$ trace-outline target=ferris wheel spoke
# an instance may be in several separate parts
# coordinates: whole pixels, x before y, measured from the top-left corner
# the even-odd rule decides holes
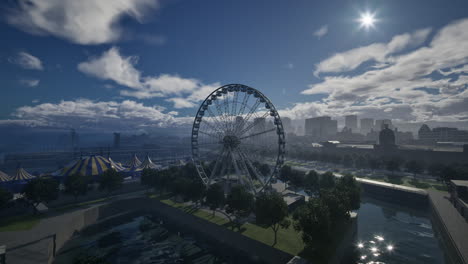
[[[245,163],[252,171],[255,175],[256,177],[262,184],[262,186],[265,182],[264,176],[259,172],[258,171],[254,165],[251,162],[247,155],[240,149],[238,149],[238,151],[240,155],[243,159]]]
[[[242,136],[243,135],[251,129],[256,126],[255,122],[253,122],[250,124],[245,128],[241,131],[240,130],[239,136]],[[266,111],[268,112],[264,113],[262,117],[259,118],[265,118],[269,115],[270,111]]]
[[[217,138],[221,138],[222,136],[218,134],[215,134],[207,132],[201,130],[197,130],[199,131],[197,132],[205,135]]]
[[[248,136],[241,137],[239,138],[240,140],[245,139],[252,137],[260,136],[260,135],[275,131],[276,131],[276,128],[274,128],[260,132],[248,135]]]
[[[220,103],[218,99],[213,100],[215,101],[216,108],[219,115],[218,115],[223,122],[225,129],[226,132],[229,129],[228,122],[226,119],[225,113],[221,107]]]
[[[229,93],[227,93],[223,95],[224,103],[223,102],[224,107],[224,111],[226,115],[226,118],[228,122],[228,125],[229,129],[232,129],[231,119],[231,115],[229,111]]]
[[[244,112],[247,105],[247,103],[250,97],[250,94],[246,93],[244,93],[244,95],[240,110],[238,114],[240,116],[242,116]]]
[[[214,121],[218,127],[215,129],[222,133],[224,132],[223,130],[223,126],[225,126],[223,122],[219,120],[215,114],[214,114],[210,108],[207,108],[207,110],[210,116]]]
[[[246,116],[246,118],[244,120],[244,124],[247,124],[249,121],[254,112],[256,111],[260,103],[260,99],[259,101],[258,97],[255,103],[250,109],[250,110]],[[243,133],[239,134],[242,135],[242,134]]]
[[[252,176],[250,173],[248,164],[249,162],[249,160],[245,158],[243,154],[241,153],[239,149],[237,149],[236,153],[239,158],[238,159],[240,166],[244,172],[245,174],[245,176],[253,192],[256,193],[255,185],[254,185]],[[255,172],[251,167],[251,171],[255,174]],[[258,176],[256,175],[255,175],[256,177]]]
[[[236,91],[234,91],[233,99],[232,108],[232,113],[236,118],[237,116],[237,108],[238,92]]]
[[[223,148],[223,152],[222,150],[221,154],[216,161],[212,171],[211,170],[210,179],[214,178],[214,177],[216,174],[216,172],[221,164],[223,164],[222,160],[223,161],[224,160],[225,152]]]

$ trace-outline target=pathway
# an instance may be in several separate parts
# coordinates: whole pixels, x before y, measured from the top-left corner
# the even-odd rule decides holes
[[[434,208],[435,213],[438,215],[446,232],[453,243],[455,245],[459,255],[462,259],[463,263],[468,263],[468,224],[465,220],[460,214],[449,200],[449,196],[447,192],[442,192],[431,190],[428,191],[430,200]]]

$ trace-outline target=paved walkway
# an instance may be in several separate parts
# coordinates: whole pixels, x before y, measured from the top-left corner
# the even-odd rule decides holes
[[[451,203],[448,199],[449,195],[448,193],[439,191],[429,190],[428,193],[432,204],[441,221],[443,226],[442,228],[445,228],[448,235],[455,245],[459,255],[462,259],[463,263],[468,263],[468,224],[465,220]]]

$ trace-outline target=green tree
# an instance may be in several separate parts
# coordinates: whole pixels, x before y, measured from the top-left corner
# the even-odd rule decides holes
[[[213,217],[215,214],[215,210],[224,206],[225,200],[224,192],[223,188],[220,184],[216,183],[209,186],[206,192],[206,203],[212,211],[213,213]]]
[[[382,164],[381,160],[377,158],[370,158],[368,162],[369,162],[369,167],[370,167],[372,171],[374,171],[381,168]]]
[[[291,173],[292,175],[292,170],[291,166],[287,165],[283,165],[280,171],[279,178],[279,179],[285,183],[285,189],[288,181],[289,181],[290,177]]]
[[[109,169],[102,173],[99,180],[99,190],[102,191],[106,191],[108,196],[114,191],[122,187],[123,181],[123,176],[115,170],[113,169]]]
[[[366,168],[370,165],[369,164],[368,160],[365,156],[361,155],[360,155],[356,158],[355,163],[356,167],[361,169]]]
[[[255,208],[256,220],[258,224],[269,227],[273,230],[274,234],[274,241],[272,246],[275,246],[277,242],[277,233],[280,227],[284,229],[288,228],[291,222],[287,219],[288,215],[288,208],[286,203],[283,198],[279,193],[275,192],[264,192],[256,198]]]
[[[84,195],[87,193],[88,189],[88,185],[90,181],[91,180],[87,177],[79,174],[74,174],[67,176],[67,177],[64,184],[65,188],[65,193],[73,195],[75,199],[80,195]]]
[[[347,198],[348,206],[347,211],[356,210],[360,208],[361,200],[361,189],[354,176],[350,174],[345,174],[343,177],[339,178],[336,184],[336,188],[340,193],[341,191],[340,196],[344,196]]]
[[[334,188],[335,184],[335,177],[332,172],[325,172],[320,176],[320,180],[319,184],[321,189],[329,189]]]
[[[342,159],[342,164],[346,167],[352,167],[353,165],[353,160],[351,156],[352,155],[346,154],[345,154]]]
[[[5,207],[9,201],[13,198],[13,195],[8,191],[6,189],[0,188],[0,209]]]
[[[305,172],[293,169],[292,169],[289,177],[289,181],[292,186],[296,189],[300,188],[304,186],[305,176]]]
[[[27,183],[24,189],[24,195],[26,199],[30,202],[34,209],[34,213],[37,213],[37,205],[43,202],[48,202],[57,199],[59,192],[59,183],[52,178],[46,177],[39,177],[33,179]]]
[[[448,184],[449,181],[458,177],[458,173],[456,169],[455,169],[453,165],[447,165],[446,167],[445,165],[441,172],[441,178],[444,182]]]
[[[254,196],[246,190],[244,186],[240,185],[233,187],[227,197],[226,202],[227,207],[226,208],[226,212],[235,216],[236,225],[240,230],[240,219],[249,215],[252,211],[254,203]]]
[[[261,164],[258,169],[260,173],[264,176],[268,176],[271,172],[270,166],[267,164]]]
[[[189,198],[189,188],[191,188],[191,183],[190,179],[183,177],[178,177],[172,182],[171,186],[171,190],[174,195],[182,197],[185,200],[183,201],[187,201]]]
[[[305,189],[313,193],[315,193],[319,192],[320,187],[319,180],[319,175],[315,170],[311,170],[306,174],[304,182]]]
[[[443,170],[445,166],[441,163],[431,163],[428,167],[428,173],[434,177],[441,178],[441,175]]]
[[[330,213],[327,205],[319,198],[312,198],[305,204],[294,211],[293,217],[295,230],[301,232],[302,239],[307,246],[317,249],[323,248],[330,242],[331,238]]]
[[[198,176],[197,177],[197,178],[192,179],[190,183],[190,185],[187,191],[188,191],[187,195],[189,200],[190,200],[195,203],[200,203],[200,201],[204,198],[206,191],[206,187]]]
[[[141,175],[140,180],[141,184],[147,187],[148,189],[153,188],[155,187],[157,178],[157,171],[153,169],[145,168],[147,169],[143,169]]]
[[[394,157],[392,158],[386,162],[386,169],[391,172],[392,176],[393,176],[395,171],[399,171],[402,163],[401,159]]]
[[[424,169],[424,165],[422,162],[414,160],[411,160],[405,164],[405,166],[408,172],[413,173],[413,176],[416,177],[416,175],[422,173]]]

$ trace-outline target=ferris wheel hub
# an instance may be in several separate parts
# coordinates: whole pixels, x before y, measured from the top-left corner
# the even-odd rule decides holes
[[[237,147],[240,143],[240,139],[236,136],[232,135],[226,135],[225,137],[224,135],[223,141],[224,147],[228,149],[233,149]]]

